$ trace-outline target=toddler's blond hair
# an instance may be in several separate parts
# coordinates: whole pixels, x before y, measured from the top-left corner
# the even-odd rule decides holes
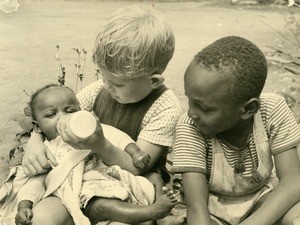
[[[97,36],[93,56],[93,60],[97,65],[101,72],[107,72],[116,76],[120,76],[130,79],[155,74],[162,74],[166,68],[173,55],[175,47],[175,40],[173,32],[160,11],[154,9],[154,7],[146,9],[139,7],[127,7],[118,11],[111,17],[107,21],[102,30]]]

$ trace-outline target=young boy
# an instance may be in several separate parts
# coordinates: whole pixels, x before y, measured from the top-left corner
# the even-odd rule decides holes
[[[98,154],[107,165],[118,165],[122,168],[136,175],[144,175],[149,172],[159,172],[167,182],[168,178],[165,167],[166,155],[173,142],[175,127],[181,112],[179,103],[173,92],[163,84],[164,79],[162,75],[174,53],[175,45],[174,34],[162,15],[152,7],[146,10],[136,7],[129,7],[116,12],[106,23],[97,37],[93,59],[101,71],[102,79],[88,86],[77,95],[82,109],[95,112],[101,123],[112,125],[130,135],[142,151],[150,155],[151,161],[143,169],[133,166],[131,156],[113,145],[103,137],[100,131],[87,140],[81,140],[62,130],[61,135],[65,141],[76,146],[77,148],[92,149]],[[89,202],[85,213],[93,223],[108,219],[125,222],[128,215],[135,212],[119,210],[119,203],[123,206],[124,202],[101,198],[94,198]],[[34,133],[27,146],[27,151],[22,162],[26,168],[26,172],[34,175],[45,171],[49,165],[48,160],[55,165],[55,160],[46,148],[41,145],[41,138]],[[44,225],[49,224],[72,224],[70,217],[59,201],[52,196],[40,202],[35,208],[39,212],[35,214]],[[51,220],[48,214],[50,205],[55,206],[50,208],[55,211],[56,221]],[[119,217],[115,216],[124,213]]]
[[[90,224],[89,220],[85,217],[80,209],[84,209],[88,201],[95,196],[117,199],[130,202],[138,205],[135,209],[140,218],[144,217],[141,222],[153,219],[159,219],[168,214],[178,201],[176,194],[171,190],[164,188],[159,199],[154,204],[154,186],[146,178],[139,176],[135,176],[117,166],[107,166],[96,156],[90,150],[76,150],[69,145],[63,142],[58,132],[57,123],[66,115],[79,111],[79,103],[73,91],[66,87],[55,85],[47,85],[33,94],[29,104],[31,109],[34,130],[38,133],[43,133],[46,139],[45,143],[54,155],[59,165],[52,170],[47,176],[36,176],[29,179],[25,178],[25,184],[21,187],[17,197],[17,201],[11,201],[7,202],[6,207],[18,201],[16,223],[26,224],[30,224],[33,215],[31,209],[42,197],[46,197],[51,194],[59,197],[72,216],[74,223],[79,225]],[[103,125],[102,127],[104,135],[113,143],[123,149],[128,148],[135,149],[133,140],[126,134],[111,126]],[[22,167],[18,167],[15,179],[21,181],[20,174],[23,178]],[[127,219],[135,222],[136,218],[128,218]],[[0,211],[0,216],[4,208],[2,207]],[[10,195],[4,199],[4,203]],[[107,134],[114,134],[112,137]]]
[[[174,149],[174,163],[171,170],[176,173],[181,173],[187,210],[187,220],[189,225],[224,224],[273,224],[286,214],[300,199],[300,169],[296,146],[300,139],[300,134],[298,126],[292,114],[283,97],[273,94],[261,94],[267,75],[267,61],[259,48],[249,41],[240,37],[230,36],[219,39],[199,52],[193,59],[186,70],[184,77],[185,92],[189,100],[189,108],[187,113],[180,118],[176,129],[176,139]],[[273,164],[273,157],[279,182],[272,174]]]

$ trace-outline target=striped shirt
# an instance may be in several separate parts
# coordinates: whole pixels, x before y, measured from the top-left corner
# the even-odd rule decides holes
[[[205,173],[208,179],[210,177],[212,162],[212,150],[211,139],[202,135],[196,127],[192,119],[185,113],[179,120],[176,129],[176,138],[174,146],[174,159],[171,171],[175,173],[192,172],[196,172]],[[261,106],[260,111],[263,123],[268,139],[270,150],[273,155],[286,151],[296,146],[300,140],[300,132],[299,127],[291,111],[286,103],[284,98],[276,94],[262,94],[260,98],[261,102]],[[253,137],[253,133],[252,132],[246,149],[239,151],[231,148],[220,140],[225,156],[229,164],[233,167],[239,158],[244,158],[245,171],[243,172],[243,176],[250,176],[252,171],[253,165],[258,166],[258,158]]]

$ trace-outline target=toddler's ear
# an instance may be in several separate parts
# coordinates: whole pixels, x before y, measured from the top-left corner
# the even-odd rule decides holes
[[[154,89],[158,88],[165,80],[165,78],[160,74],[154,74],[150,76],[151,83],[151,87]]]
[[[242,109],[242,113],[241,118],[245,120],[249,119],[250,118],[255,115],[258,111],[260,107],[260,100],[257,98],[253,98],[243,104]]]
[[[37,122],[33,120],[32,122],[33,128],[36,133],[42,133],[41,128],[40,130],[39,126]]]

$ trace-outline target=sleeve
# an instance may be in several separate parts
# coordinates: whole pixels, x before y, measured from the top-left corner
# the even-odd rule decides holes
[[[135,143],[135,142],[129,135],[122,131],[112,126],[101,124],[105,138],[109,141],[115,146],[123,150],[131,143]]]
[[[170,170],[175,173],[190,172],[195,172],[206,173],[206,147],[205,140],[198,130],[194,125],[192,119],[187,116],[187,114],[183,114],[180,118],[176,127],[176,132],[174,148],[174,153],[173,164]]]
[[[33,202],[34,205],[39,202],[42,198],[45,192],[45,185],[44,181],[45,181],[46,174],[42,174],[32,177],[31,176],[28,180],[20,189],[17,196],[19,202],[24,200],[28,200]]]
[[[277,154],[290,149],[296,146],[300,141],[300,132],[299,127],[294,116],[292,112],[285,101],[282,97],[278,96],[278,99],[272,110],[270,110],[268,127],[270,148],[273,154]]]
[[[101,79],[96,81],[95,82],[90,84],[81,90],[76,96],[80,104],[80,108],[83,110],[91,111],[93,110],[93,106],[98,93],[102,89],[103,85],[103,83]]]
[[[138,137],[138,139],[141,139],[153,144],[155,144],[163,146],[172,147],[174,142],[175,132],[175,128],[179,118],[182,113],[180,105],[177,99],[173,93],[169,91],[166,91],[150,108],[143,119],[142,128]]]

